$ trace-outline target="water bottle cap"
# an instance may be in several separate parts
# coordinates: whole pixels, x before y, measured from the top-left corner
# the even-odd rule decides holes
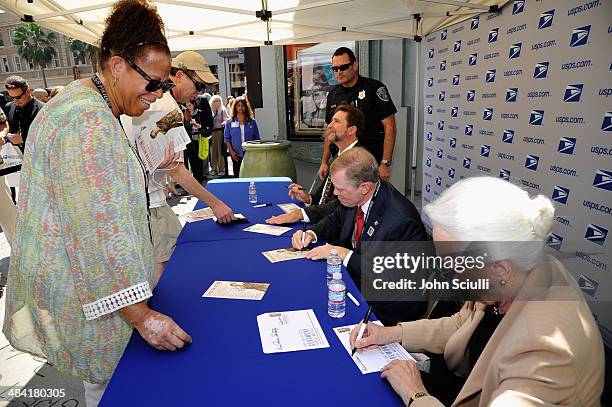
[[[333,279],[336,280],[341,280],[342,278],[342,273],[338,272],[334,272],[333,275]]]
[[[336,249],[331,249],[330,252],[331,255],[336,255],[338,254]]]

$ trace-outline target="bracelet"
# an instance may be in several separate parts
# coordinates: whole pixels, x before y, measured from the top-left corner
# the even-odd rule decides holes
[[[409,404],[408,402],[408,407],[417,399],[423,397],[429,396],[430,395],[426,392],[422,392],[418,391],[414,393],[410,399]]]

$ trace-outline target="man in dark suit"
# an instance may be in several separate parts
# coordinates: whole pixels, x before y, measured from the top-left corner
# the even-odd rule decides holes
[[[23,153],[25,143],[31,123],[44,104],[32,97],[31,91],[26,80],[18,76],[11,76],[6,79],[5,84],[6,89],[12,101],[6,105],[7,116],[9,124],[9,131],[8,138],[11,143],[19,147]]]
[[[361,147],[350,150],[340,156],[331,165],[330,176],[335,187],[334,192],[341,204],[334,211],[308,230],[302,240],[303,231],[299,231],[294,234],[292,240],[293,247],[301,249],[318,240],[324,240],[332,243],[314,248],[306,254],[307,258],[315,260],[329,258],[331,248],[337,251],[355,284],[360,288],[362,277],[361,261],[362,257],[362,242],[369,241],[402,242],[409,241],[428,241],[429,239],[418,212],[414,205],[388,182],[379,179],[378,165],[374,156]],[[411,320],[423,317],[427,307],[427,302],[385,301],[369,301],[379,319],[386,325],[395,324],[407,318]]]
[[[315,193],[311,195],[299,184],[290,184],[289,189],[289,196],[308,205],[308,207],[266,219],[266,223],[273,224],[286,224],[301,221],[316,223],[332,212],[340,205],[334,194],[334,186],[328,174]],[[357,138],[362,132],[365,126],[365,117],[359,109],[349,105],[340,105],[336,109],[326,132],[326,139],[338,147],[338,156],[352,148],[360,146]]]

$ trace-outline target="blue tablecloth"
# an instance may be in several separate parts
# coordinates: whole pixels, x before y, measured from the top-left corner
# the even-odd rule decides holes
[[[302,259],[272,264],[260,252],[290,246],[290,231],[286,236],[261,238],[265,235],[244,232],[246,236],[226,240],[181,242],[177,245],[150,303],[152,308],[170,316],[193,337],[193,343],[176,352],[158,351],[150,347],[135,331],[99,405],[104,406],[142,405],[159,406],[325,406],[329,405],[364,406],[401,406],[402,402],[389,385],[379,374],[362,375],[331,328],[359,322],[368,308],[345,269],[343,275],[348,289],[361,303],[359,308],[347,299],[346,316],[339,319],[328,317],[327,309],[326,262]],[[330,348],[307,351],[272,354],[263,354],[256,316],[268,312],[313,309],[330,344]],[[262,301],[202,298],[202,294],[216,280],[222,280],[271,283]],[[251,215],[252,208],[247,212],[246,188],[239,184],[232,185],[245,193],[241,197],[227,185],[215,185],[214,193],[223,194],[243,206],[237,208],[258,219],[269,214]],[[265,199],[286,202],[286,188],[258,184],[258,191]],[[228,231],[222,236],[239,235],[238,231]]]
[[[239,223],[228,225],[220,225],[211,220],[202,221],[186,224],[177,240],[177,244],[190,242],[247,239],[254,238],[253,233],[242,231],[248,226],[259,223],[264,223],[269,217],[285,213],[276,205],[288,203],[295,203],[302,207],[301,202],[292,200],[288,195],[287,185],[291,185],[289,181],[267,182],[256,182],[258,203],[270,203],[274,205],[255,209],[252,204],[248,202],[248,181],[235,181],[231,183],[222,183],[208,184],[207,189],[232,208],[235,213],[241,213],[247,217],[250,223]],[[297,223],[294,230],[286,232],[284,236],[290,236],[302,226]],[[194,209],[199,209],[206,206],[199,201]],[[260,233],[257,237],[262,238],[271,237]]]
[[[150,304],[152,308],[169,315],[193,337],[193,343],[178,352],[160,352],[148,346],[137,333],[133,335],[104,395],[101,406],[135,405],[165,406],[323,406],[335,404],[350,406],[398,406],[402,403],[385,380],[381,380],[378,374],[362,375],[340,343],[331,328],[358,322],[365,313],[367,306],[345,271],[348,289],[362,302],[359,308],[347,299],[346,316],[340,320],[327,316],[325,261],[298,260],[271,264],[259,252],[289,246],[289,238],[276,238],[210,242],[197,242],[179,245],[172,257]],[[255,316],[267,312],[306,309],[314,309],[331,348],[308,351],[265,355],[262,350]],[[232,300],[201,298],[204,292],[216,279],[253,282],[270,282],[270,286],[262,301]]]

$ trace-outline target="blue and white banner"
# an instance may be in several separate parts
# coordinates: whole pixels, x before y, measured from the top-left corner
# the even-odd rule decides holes
[[[520,185],[532,195],[542,194],[551,198],[556,204],[556,224],[548,246],[570,260],[564,262],[574,275],[588,300],[610,300],[612,296],[612,152],[612,7],[610,0],[574,1],[512,0],[499,13],[483,14],[425,37],[422,43],[422,66],[424,78],[424,131],[423,206],[432,201],[446,188],[464,177],[484,175],[498,177]],[[603,304],[592,303],[593,311],[603,317]],[[607,315],[606,326],[612,326],[612,315]]]

